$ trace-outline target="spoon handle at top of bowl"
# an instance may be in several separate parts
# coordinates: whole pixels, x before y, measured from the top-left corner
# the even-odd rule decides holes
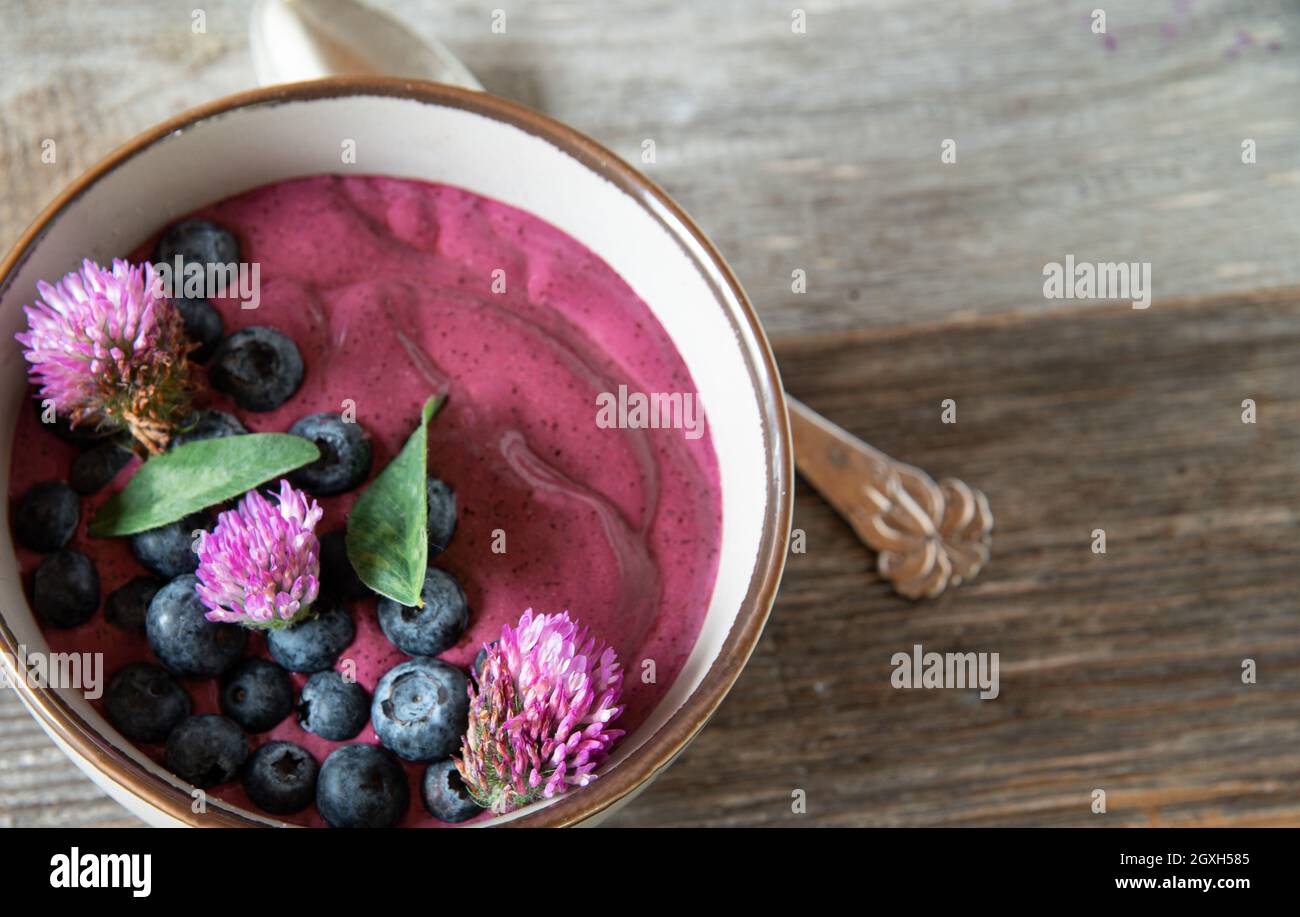
[[[936,597],[948,587],[973,579],[989,560],[993,518],[984,493],[950,477],[937,482],[919,468],[896,461],[787,395],[797,470],[850,525],[861,540],[876,553],[878,570],[900,594],[913,599]]]
[[[953,478],[935,483],[923,470],[895,461],[836,426],[793,398],[788,398],[797,469],[853,528],[861,540],[878,554],[878,570],[901,594],[911,598],[935,597],[950,586],[973,579],[988,560],[992,519],[985,495]],[[395,19],[352,0],[257,0],[252,14],[250,45],[260,85],[350,74],[387,74],[425,78],[477,90],[484,89],[466,66],[437,40],[423,41]]]
[[[260,86],[343,75],[398,75],[429,80],[481,91],[483,87],[465,65],[436,39],[421,39],[394,18],[353,0],[257,0],[250,16],[250,51]]]

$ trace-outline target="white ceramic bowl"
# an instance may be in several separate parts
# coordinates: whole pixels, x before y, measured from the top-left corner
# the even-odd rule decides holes
[[[679,349],[703,401],[722,474],[722,542],[718,576],[701,634],[680,676],[646,723],[622,741],[592,786],[513,814],[515,824],[564,825],[594,821],[634,795],[695,736],[739,675],[769,614],[783,564],[791,510],[792,455],[784,402],[772,355],[750,304],[725,262],[691,220],[657,186],[590,139],[527,108],[484,94],[410,80],[345,78],[255,90],[215,101],[143,133],[80,177],[43,212],[0,265],[0,341],[12,341],[39,279],[60,277],[88,257],[106,264],[170,221],[202,205],[277,180],[318,173],[380,174],[452,184],[529,211],[568,233],[604,259],[646,302]],[[35,688],[19,683],[21,699],[53,739],[96,783],[142,818],[154,824],[275,824],[264,816],[211,801],[205,814],[192,813],[190,788],[131,747],[76,691]],[[12,657],[18,645],[44,652],[48,646],[27,603],[7,523],[0,530],[0,649]],[[7,481],[17,413],[31,409],[19,347],[11,342],[0,365],[0,476]],[[343,142],[355,142],[356,164],[343,163]]]

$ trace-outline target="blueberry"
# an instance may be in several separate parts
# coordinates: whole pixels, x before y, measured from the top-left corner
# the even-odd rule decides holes
[[[104,699],[106,716],[116,729],[129,739],[139,742],[162,742],[176,725],[190,715],[191,709],[190,697],[181,685],[161,667],[145,662],[136,662],[127,665],[113,676],[107,688]]]
[[[466,629],[469,617],[467,601],[463,591],[454,578],[442,570],[430,566],[427,570],[421,594],[423,607],[404,606],[387,597],[380,597],[377,608],[379,623],[386,637],[403,652],[413,656],[435,656],[455,645]]]
[[[264,745],[255,752],[245,767],[243,775],[243,786],[250,799],[261,809],[272,814],[292,814],[303,810],[313,802],[320,768],[314,757],[305,749],[291,742],[275,741]]]
[[[428,512],[428,558],[433,558],[448,546],[455,532],[457,505],[454,491],[443,481],[430,476],[426,484]]]
[[[349,610],[331,597],[321,596],[313,606],[314,614],[306,620],[288,627],[269,631],[268,644],[272,656],[282,667],[295,672],[313,673],[330,669],[338,657],[355,637],[355,627]]]
[[[241,421],[232,414],[214,409],[205,409],[188,414],[179,424],[177,434],[172,438],[172,448],[192,442],[245,434],[249,432]]]
[[[239,245],[232,233],[210,220],[193,218],[184,220],[169,227],[162,235],[156,251],[156,261],[167,264],[174,272],[176,255],[180,255],[184,263],[215,264],[222,265],[239,263],[240,257]]]
[[[436,818],[443,822],[454,823],[464,822],[483,811],[469,793],[453,761],[449,759],[432,764],[426,769],[421,784],[422,796],[426,809]]]
[[[321,768],[317,785],[316,802],[321,815],[332,827],[349,828],[369,828],[392,827],[399,822],[407,810],[410,792],[406,774],[400,764],[381,748],[366,744],[353,744],[341,747],[330,754]]]
[[[238,625],[208,621],[205,615],[207,610],[196,593],[197,577],[188,574],[176,578],[160,589],[151,602],[146,617],[146,632],[151,648],[164,666],[176,674],[184,676],[213,677],[227,670],[241,657],[248,633]]]
[[[213,357],[210,372],[210,381],[214,388],[230,395],[239,407],[253,411],[271,411],[285,403],[302,383],[304,367],[298,348],[290,338],[271,328],[253,326],[236,331],[220,343]]]
[[[488,646],[484,646],[479,650],[474,659],[471,666],[471,672],[476,680],[478,679],[483,665],[488,655]],[[489,646],[495,646],[497,641],[493,641]]]
[[[160,580],[149,576],[137,576],[108,595],[105,605],[105,618],[111,624],[123,630],[131,632],[144,633],[147,611],[151,601],[163,584]]]
[[[345,421],[338,413],[319,413],[302,417],[290,427],[288,433],[313,441],[320,450],[320,459],[291,473],[290,480],[295,486],[317,496],[335,495],[353,489],[366,479],[372,465],[372,448],[364,430],[358,423]]]
[[[85,554],[69,549],[49,555],[42,562],[35,573],[33,589],[33,607],[38,616],[48,624],[58,628],[70,628],[85,623],[98,608],[100,599],[100,579],[93,563]]]
[[[213,526],[209,515],[204,511],[199,511],[175,522],[131,535],[131,547],[140,563],[152,573],[164,579],[171,579],[196,570],[198,565],[198,556],[193,547],[195,530],[209,530]]]
[[[97,492],[110,482],[132,458],[133,453],[112,441],[104,441],[82,452],[74,461],[70,475],[71,486],[78,494],[87,495]]]
[[[56,551],[65,546],[75,533],[80,519],[80,500],[76,492],[63,481],[46,481],[32,485],[20,502],[14,518],[14,530],[17,540],[26,547],[42,552]]]
[[[371,706],[371,721],[382,744],[405,760],[429,762],[446,758],[458,749],[467,724],[468,709],[467,678],[461,670],[441,660],[425,658],[415,658],[399,664],[384,675],[377,684]]]
[[[199,346],[190,352],[189,359],[201,363],[206,362],[213,354],[224,332],[224,324],[218,311],[206,299],[176,298],[173,302],[181,316],[187,336]]]
[[[215,715],[197,715],[185,719],[171,731],[166,740],[164,762],[169,771],[197,787],[204,788],[228,782],[236,776],[248,756],[248,743],[244,734],[235,723],[226,717]]]
[[[264,659],[255,657],[241,661],[223,676],[219,696],[220,710],[247,732],[257,733],[269,730],[288,716],[294,705],[294,689],[288,674],[280,667]]]
[[[369,591],[356,572],[347,556],[346,549],[346,533],[344,529],[337,529],[320,537],[320,566],[321,590],[329,593],[341,601],[352,601],[365,597]]]
[[[361,732],[369,718],[370,696],[360,684],[354,681],[346,681],[336,670],[314,673],[301,690],[297,713],[299,723],[304,730],[331,741],[344,741],[353,738]]]
[[[37,416],[43,427],[65,441],[78,446],[88,446],[100,440],[107,435],[107,431],[99,429],[93,421],[85,421],[74,427],[65,415],[55,414],[52,421],[46,422],[46,409],[42,399],[38,398],[33,401]]]

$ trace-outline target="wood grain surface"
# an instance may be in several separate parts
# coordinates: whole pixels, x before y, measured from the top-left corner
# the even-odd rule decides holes
[[[992,563],[978,581],[934,602],[913,604],[892,594],[846,527],[806,488],[797,496],[796,525],[806,533],[806,553],[792,555],[775,614],[748,669],[709,726],[665,776],[614,819],[622,825],[1300,824],[1300,652],[1295,555],[1300,528],[1300,127],[1299,10],[1288,1],[818,0],[451,2],[375,1],[426,34],[437,34],[495,91],[568,121],[640,165],[688,209],[733,264],[774,339],[789,391],[895,457],[984,488],[997,516]],[[253,84],[246,33],[250,0],[90,3],[0,0],[0,245],[6,247],[66,182],[135,132],[187,107]],[[0,826],[132,823],[43,737],[9,692],[0,692]],[[1150,261],[1156,300],[1146,312],[1107,302],[1045,300],[1041,268],[1069,253],[1084,261]],[[918,643],[931,650],[999,652],[1002,694],[986,702],[967,692],[892,689],[889,657]],[[1104,5],[1109,37],[1090,33],[1086,14]],[[1242,659],[1257,660],[1258,684],[1241,684]],[[957,401],[957,424],[941,423],[940,401]],[[1244,398],[1257,401],[1258,423],[1240,422]],[[806,35],[790,30],[796,5],[807,13]],[[495,8],[507,12],[506,34],[489,31]],[[792,791],[806,791],[807,814],[791,813]],[[1096,788],[1107,790],[1107,814],[1091,813]],[[1107,531],[1107,554],[1091,552],[1095,528]],[[944,139],[956,141],[956,163],[939,161]],[[190,31],[195,7],[205,10],[206,33]],[[792,291],[792,271],[806,272],[806,293]],[[45,139],[56,142],[56,162],[41,162]],[[1254,140],[1257,162],[1242,163],[1244,140]],[[655,141],[655,162],[640,161],[644,140]]]
[[[990,317],[921,329],[789,342],[777,349],[788,390],[842,426],[934,472],[980,483],[996,513],[993,561],[976,582],[927,603],[901,601],[879,578],[848,527],[806,488],[797,499],[795,525],[806,532],[806,554],[793,554],[764,641],[719,714],[685,755],[623,815],[623,823],[821,825],[1249,824],[1300,823],[1300,652],[1295,561],[1300,522],[1300,290],[1153,306],[1064,311],[1027,318]],[[1000,653],[1000,696],[982,702],[972,692],[893,688],[891,657],[917,644],[929,651]],[[1243,425],[1241,401],[1255,399],[1259,422]],[[791,814],[791,792],[806,791],[807,815]],[[1107,791],[1107,814],[1091,814],[1094,789]],[[941,401],[956,401],[957,423],[941,423]],[[1242,661],[1257,662],[1258,683],[1242,684]],[[1096,528],[1106,531],[1106,555],[1091,550]]]

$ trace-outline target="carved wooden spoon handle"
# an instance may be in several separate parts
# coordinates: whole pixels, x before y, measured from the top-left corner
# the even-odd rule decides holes
[[[921,469],[896,461],[787,395],[798,471],[853,528],[860,539],[877,554],[878,570],[900,594],[912,599],[936,597],[949,587],[974,579],[989,559],[993,518],[985,494],[951,477],[937,483]]]

